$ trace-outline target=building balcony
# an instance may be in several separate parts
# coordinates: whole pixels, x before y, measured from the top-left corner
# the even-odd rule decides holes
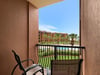
[[[38,57],[39,61],[38,59],[38,64],[42,65],[45,69],[49,69],[50,72],[51,68],[51,65],[52,67],[51,62],[53,60],[72,60],[83,59],[83,61],[82,66],[83,66],[81,71],[82,75],[83,75],[84,69],[84,57],[85,53],[84,55],[85,49],[85,47],[81,46],[73,46],[59,45],[49,45],[37,44],[38,50]],[[45,71],[46,73],[46,70]]]

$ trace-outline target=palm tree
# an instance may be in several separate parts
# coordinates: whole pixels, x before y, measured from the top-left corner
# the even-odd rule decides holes
[[[80,45],[79,44],[80,37],[78,35],[76,39],[76,44]]]
[[[72,46],[73,46],[75,41],[77,38],[77,34],[72,33],[70,34],[69,35],[69,39],[70,41]]]

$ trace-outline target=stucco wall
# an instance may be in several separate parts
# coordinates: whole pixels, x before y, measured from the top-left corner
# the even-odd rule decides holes
[[[39,13],[38,15],[38,9],[34,8],[33,5],[29,4],[29,58],[32,58],[36,64],[37,62],[38,64],[38,56],[37,51],[38,53],[37,49],[36,44],[38,44],[38,25],[39,21],[38,23],[39,18],[38,20]]]
[[[86,47],[86,51],[85,64],[85,75],[100,75],[100,0],[81,0],[81,40],[82,46],[85,46]]]
[[[35,17],[38,17],[37,14],[37,12],[34,13],[35,9],[32,5],[31,8],[32,11],[31,11],[27,9],[27,1],[23,0],[1,0],[0,3],[0,75],[10,75],[11,72],[16,63],[16,62],[13,55],[11,51],[13,49],[18,53],[21,58],[22,59],[26,59],[27,57],[31,57],[33,59],[34,56],[36,56],[34,52],[32,52],[36,50],[33,49],[35,45],[37,42],[38,38],[36,36],[38,35],[37,32],[38,27],[37,22],[38,22],[38,18]],[[20,72],[17,70],[15,73],[15,75],[19,75]],[[31,20],[29,23],[29,11],[30,13],[30,20]],[[36,15],[32,15],[32,14],[36,14]],[[29,30],[30,28],[30,32]]]

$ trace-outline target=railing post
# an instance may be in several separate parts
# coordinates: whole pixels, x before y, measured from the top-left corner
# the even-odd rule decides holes
[[[54,46],[54,58],[56,61],[57,57],[57,46]]]

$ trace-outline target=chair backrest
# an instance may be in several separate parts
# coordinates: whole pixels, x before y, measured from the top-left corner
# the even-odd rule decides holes
[[[20,57],[18,56],[14,50],[12,50],[13,53],[16,61],[19,66],[20,70],[26,71],[25,70],[22,64],[21,63]]]
[[[83,60],[81,59],[79,60],[52,60],[51,63],[51,75],[80,75],[81,64]]]

